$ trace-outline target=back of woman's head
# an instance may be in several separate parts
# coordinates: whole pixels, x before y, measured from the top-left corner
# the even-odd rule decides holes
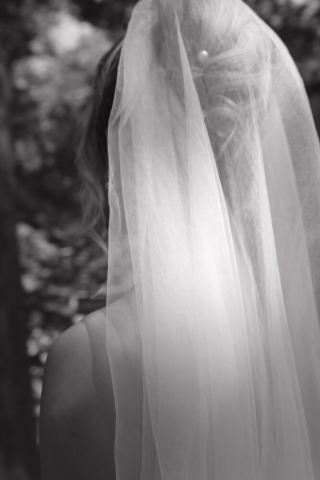
[[[205,15],[198,4],[194,9],[191,2],[184,2],[192,9],[192,15],[184,15],[182,25],[189,33],[186,38],[186,49],[191,58],[196,56],[195,46],[204,45],[210,52],[210,57],[202,72],[192,71],[200,102],[204,112],[206,125],[216,159],[220,175],[229,178],[230,174],[226,175],[225,170],[236,167],[228,161],[235,151],[247,150],[251,143],[252,119],[249,113],[253,95],[255,104],[262,104],[258,110],[264,111],[263,105],[266,95],[265,79],[269,77],[265,73],[270,67],[268,58],[264,58],[262,53],[267,37],[245,11],[242,19],[240,14],[242,10],[237,2],[217,2],[214,12],[209,8],[210,15]],[[120,56],[123,42],[121,39],[99,62],[95,78],[91,100],[86,115],[86,122],[79,149],[78,164],[83,183],[81,194],[83,210],[83,232],[96,240],[101,246],[105,248],[108,219],[107,185],[108,181],[108,149],[107,130],[115,94]],[[197,19],[201,17],[201,29],[189,29],[185,19],[191,16]],[[165,15],[170,22],[162,32],[162,44],[165,49],[170,36],[171,16]],[[176,65],[170,63],[163,65],[170,76],[176,69]],[[240,13],[234,7],[238,6]]]
[[[108,219],[108,204],[107,195],[108,173],[108,155],[107,138],[108,124],[111,113],[117,80],[117,74],[122,44],[120,39],[101,59],[98,64],[94,81],[91,97],[85,113],[85,120],[81,135],[77,160],[78,168],[82,182],[80,196],[82,207],[82,228],[83,232],[98,242],[101,246],[105,248],[106,230]]]

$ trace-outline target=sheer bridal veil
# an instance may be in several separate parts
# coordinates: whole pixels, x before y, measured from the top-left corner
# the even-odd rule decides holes
[[[141,0],[135,7],[122,48],[115,99],[108,132],[110,221],[109,225],[107,303],[107,345],[116,404],[116,429],[115,452],[117,480],[320,480],[320,156],[319,143],[302,81],[282,41],[240,0]]]

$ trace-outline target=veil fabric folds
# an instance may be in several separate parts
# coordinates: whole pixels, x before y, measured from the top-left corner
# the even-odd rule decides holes
[[[278,37],[240,0],[140,0],[134,10],[122,48],[115,98],[108,131],[110,220],[109,225],[107,298],[107,346],[116,405],[116,429],[115,452],[117,480],[319,480],[320,469],[320,148],[303,83],[287,50]]]

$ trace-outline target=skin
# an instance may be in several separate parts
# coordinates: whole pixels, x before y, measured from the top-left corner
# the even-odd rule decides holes
[[[91,314],[82,321],[69,329],[60,336],[54,344],[47,359],[41,404],[40,437],[42,480],[115,480],[114,448],[115,430],[115,408],[110,369],[106,348],[105,308]]]
[[[54,344],[48,356],[43,387],[40,424],[40,440],[42,480],[116,480],[114,458],[115,424],[115,407],[111,376],[106,348],[106,329],[105,308],[89,315],[85,319],[62,334]],[[128,316],[125,311],[131,311],[132,302],[129,294],[125,299],[114,303],[117,314],[119,332],[122,339],[121,352],[128,359],[129,371],[128,381],[123,392],[126,398],[130,398],[130,415],[131,423],[126,425],[131,438],[142,436],[141,401],[141,372],[138,366],[140,362],[132,333],[128,327]],[[315,477],[320,479],[320,466],[314,463]]]

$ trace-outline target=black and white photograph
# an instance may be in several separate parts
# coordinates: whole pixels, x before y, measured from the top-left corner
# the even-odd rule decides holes
[[[320,0],[0,0],[0,480],[320,480]]]

